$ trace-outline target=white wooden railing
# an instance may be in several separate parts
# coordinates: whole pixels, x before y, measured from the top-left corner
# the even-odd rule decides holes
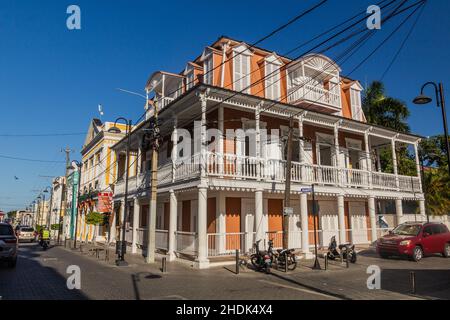
[[[197,234],[198,233],[192,232],[175,231],[176,245],[176,251],[180,253],[186,254],[193,255],[197,254],[198,251]]]
[[[305,84],[300,87],[295,88],[289,93],[288,98],[288,103],[293,104],[300,102],[304,100],[321,103],[332,106],[336,108],[340,108],[341,107],[339,94],[331,92],[330,91],[320,87],[308,84]]]
[[[372,183],[374,187],[379,188],[385,189],[396,190],[397,189],[396,180],[396,176],[393,174],[384,173],[376,172],[372,172]]]

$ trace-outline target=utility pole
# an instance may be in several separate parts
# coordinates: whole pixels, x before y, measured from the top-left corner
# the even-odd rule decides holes
[[[66,208],[67,190],[67,183],[68,173],[70,165],[70,152],[74,151],[72,150],[68,147],[67,147],[63,150],[61,151],[66,153],[66,163],[65,180],[63,186],[61,199],[61,203],[59,217],[59,228],[57,242],[58,240],[58,244],[60,240],[60,233],[63,231],[62,226],[63,219],[63,215],[65,215]]]
[[[147,250],[146,263],[155,263],[155,251],[156,229],[156,217],[157,195],[157,175],[159,152],[159,143],[160,135],[158,117],[158,110],[157,101],[155,101],[154,106],[154,121],[150,132],[152,143],[151,182],[151,191],[149,207],[148,224],[148,235]]]
[[[294,119],[292,116],[289,121],[289,130],[287,144],[287,158],[285,180],[285,194],[283,216],[283,221],[282,225],[283,229],[283,248],[288,250],[289,242],[289,218],[292,213],[292,209],[290,206],[291,177],[292,150],[293,140],[293,135]]]

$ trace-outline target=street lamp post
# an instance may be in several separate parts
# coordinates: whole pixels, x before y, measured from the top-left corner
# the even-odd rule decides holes
[[[117,249],[118,258],[116,261],[116,266],[124,266],[128,265],[125,260],[126,246],[126,241],[125,237],[126,233],[126,222],[128,214],[128,190],[129,170],[130,136],[131,131],[132,121],[122,117],[116,119],[113,127],[112,127],[107,131],[114,133],[120,133],[121,131],[117,126],[117,122],[120,120],[124,121],[126,125],[126,134],[127,138],[126,151],[126,165],[125,178],[124,211],[122,225],[122,239],[117,245]]]
[[[77,200],[76,205],[77,207],[75,219],[75,223],[74,242],[74,249],[76,249],[77,243],[78,222],[78,216],[80,193],[81,172],[82,167],[82,163],[76,160],[73,160],[75,161],[71,161],[78,167],[78,175],[77,194]]]
[[[427,82],[422,86],[420,95],[416,97],[413,101],[413,103],[420,105],[428,104],[432,101],[431,97],[424,95],[424,89],[429,85],[434,86],[435,90],[437,106],[441,108],[443,121],[444,131],[445,144],[447,153],[447,163],[449,174],[450,176],[450,144],[448,134],[448,130],[446,114],[444,94],[444,89],[442,83],[437,84],[433,82]]]

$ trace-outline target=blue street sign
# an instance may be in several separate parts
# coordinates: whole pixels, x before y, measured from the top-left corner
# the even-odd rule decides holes
[[[312,188],[302,188],[300,191],[303,193],[311,193],[312,192]]]

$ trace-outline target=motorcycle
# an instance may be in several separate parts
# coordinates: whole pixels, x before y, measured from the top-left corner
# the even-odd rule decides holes
[[[355,245],[350,244],[348,243],[337,246],[336,238],[337,237],[333,236],[330,241],[330,243],[328,247],[327,258],[331,260],[336,260],[334,259],[339,258],[342,256],[343,259],[347,259],[347,255],[349,260],[352,263],[356,263],[357,259],[357,255],[355,249]],[[339,249],[340,251],[337,250]]]
[[[50,244],[50,240],[48,239],[41,239],[39,243],[42,247],[44,251],[48,249],[46,248],[48,248]]]
[[[255,253],[251,255],[250,259],[253,266],[259,271],[263,270],[267,273],[270,273],[270,269],[272,264],[272,259],[269,253],[269,252],[259,250],[259,244],[262,240],[258,240],[254,245],[255,249]]]
[[[273,240],[269,240],[268,245],[268,252],[272,259],[272,263],[276,264],[278,269],[284,269],[285,267],[286,261],[285,261],[287,257],[287,266],[288,270],[292,271],[296,269],[297,265],[296,257],[294,253],[295,249],[277,249],[275,252],[273,249]]]

